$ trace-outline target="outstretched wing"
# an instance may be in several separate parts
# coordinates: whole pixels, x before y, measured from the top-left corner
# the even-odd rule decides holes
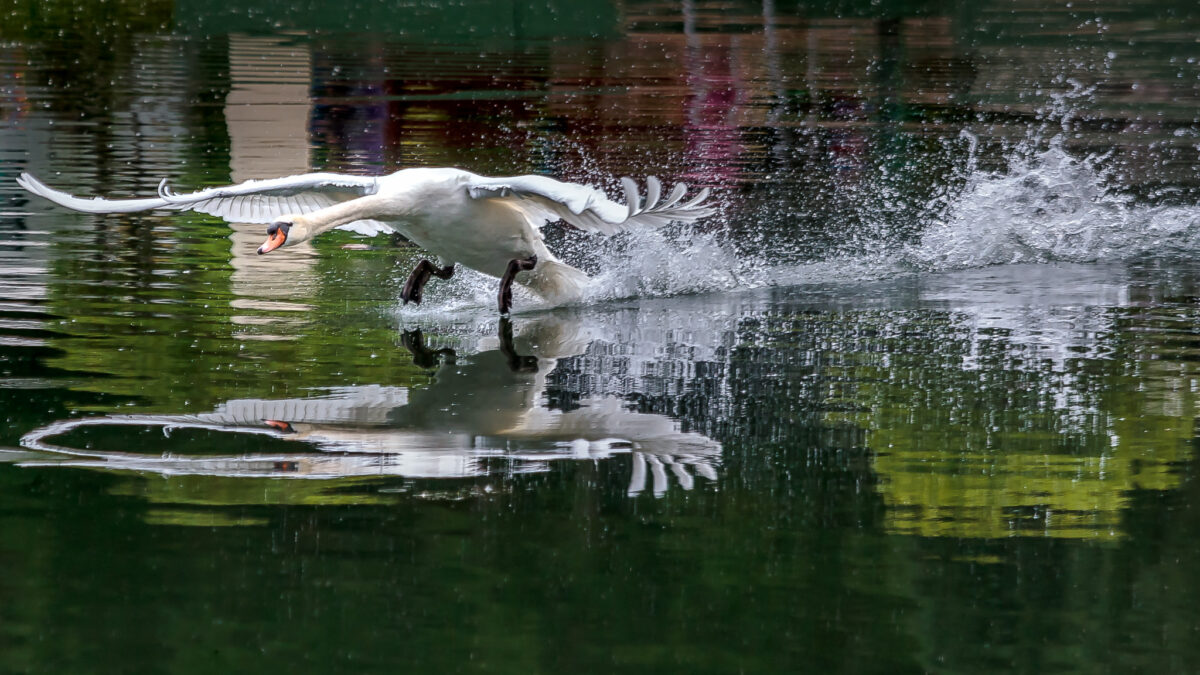
[[[378,189],[377,178],[327,173],[315,173],[263,180],[249,180],[236,185],[209,188],[188,194],[177,194],[168,187],[165,179],[159,183],[158,197],[128,199],[80,198],[49,187],[30,174],[22,173],[16,181],[25,189],[67,208],[88,213],[128,213],[154,210],[195,211],[220,217],[230,222],[251,223],[268,223],[282,215],[310,213],[348,199],[375,193]],[[376,221],[358,221],[343,227],[364,233],[391,232],[391,227]]]
[[[621,179],[627,201],[624,205],[610,200],[605,193],[590,186],[558,181],[544,176],[528,175],[517,177],[499,178],[473,177],[468,184],[468,192],[472,198],[511,198],[532,217],[548,222],[561,219],[582,230],[610,235],[628,228],[657,228],[674,221],[691,222],[714,213],[717,209],[702,204],[710,192],[706,187],[689,201],[683,201],[688,187],[678,182],[667,197],[662,199],[662,185],[656,177],[651,176],[646,179],[647,193],[643,203],[636,183],[630,177]]]

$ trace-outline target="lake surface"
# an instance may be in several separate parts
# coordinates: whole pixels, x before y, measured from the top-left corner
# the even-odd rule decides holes
[[[221,11],[192,1],[27,4],[8,11],[0,40],[0,672],[1191,672],[1200,668],[1200,480],[1196,457],[1200,364],[1200,13],[1192,2],[898,2],[344,3],[334,10],[264,0]],[[77,195],[151,195],[165,176],[178,191],[322,169],[360,175],[447,164],[491,175],[539,173],[616,190],[619,176],[656,176],[711,188],[722,212],[693,227],[605,240],[548,226],[548,242],[595,277],[585,304],[549,308],[519,291],[511,320],[495,316],[494,280],[470,272],[431,282],[421,307],[401,306],[398,289],[421,254],[397,237],[330,233],[305,246],[256,257],[265,229],[194,214],[79,215],[24,193],[14,180],[24,170]]]

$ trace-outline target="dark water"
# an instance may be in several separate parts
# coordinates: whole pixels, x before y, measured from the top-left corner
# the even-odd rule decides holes
[[[1200,486],[1194,449],[1200,389],[1200,11],[1186,2],[1007,2],[519,3],[239,4],[226,10],[185,2],[11,5],[0,23],[0,602],[0,671],[35,672],[1188,672],[1200,669]],[[78,216],[23,194],[12,179],[25,170],[77,194],[151,194],[163,176],[182,189],[319,169],[364,174],[417,165],[457,165],[488,174],[541,173],[613,187],[618,176],[655,174],[713,188],[723,212],[696,228],[604,242],[550,228],[548,239],[597,278],[585,306],[545,308],[522,296],[510,323],[494,316],[492,280],[468,274],[430,285],[421,308],[401,307],[396,295],[418,253],[400,241],[332,232],[306,247],[258,258],[263,226],[231,225],[203,215]]]

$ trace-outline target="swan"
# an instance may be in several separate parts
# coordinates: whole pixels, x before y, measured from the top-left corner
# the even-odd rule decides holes
[[[516,281],[550,303],[578,300],[589,277],[582,271],[558,260],[545,245],[540,226],[558,219],[587,232],[611,235],[626,229],[656,228],[674,221],[689,223],[716,212],[704,203],[710,191],[706,188],[686,202],[687,186],[678,182],[664,199],[661,182],[653,176],[647,177],[644,202],[635,180],[621,178],[627,204],[619,204],[594,187],[540,176],[488,177],[453,168],[411,168],[376,177],[323,173],[311,173],[210,188],[187,194],[175,193],[163,178],[156,197],[127,199],[79,198],[47,186],[27,172],[16,180],[26,190],[67,208],[88,213],[126,213],[155,210],[195,211],[220,217],[232,222],[267,223],[267,241],[257,250],[260,255],[306,241],[334,228],[348,229],[364,234],[398,232],[436,258],[437,264],[423,258],[408,277],[400,296],[404,303],[420,304],[424,286],[431,276],[449,280],[458,264],[501,279],[496,300],[501,314],[508,314],[512,304],[511,284]]]

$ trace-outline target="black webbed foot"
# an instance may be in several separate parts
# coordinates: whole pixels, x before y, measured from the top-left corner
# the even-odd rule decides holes
[[[501,315],[507,315],[511,309],[512,301],[512,293],[511,286],[517,273],[533,269],[537,263],[538,257],[534,255],[526,259],[514,259],[509,261],[507,268],[501,279],[498,294],[498,306]]]
[[[420,305],[423,295],[423,289],[431,275],[443,279],[450,279],[454,273],[454,265],[450,265],[437,269],[430,261],[422,259],[415,267],[409,277],[400,295],[400,296],[406,306],[409,302]]]

